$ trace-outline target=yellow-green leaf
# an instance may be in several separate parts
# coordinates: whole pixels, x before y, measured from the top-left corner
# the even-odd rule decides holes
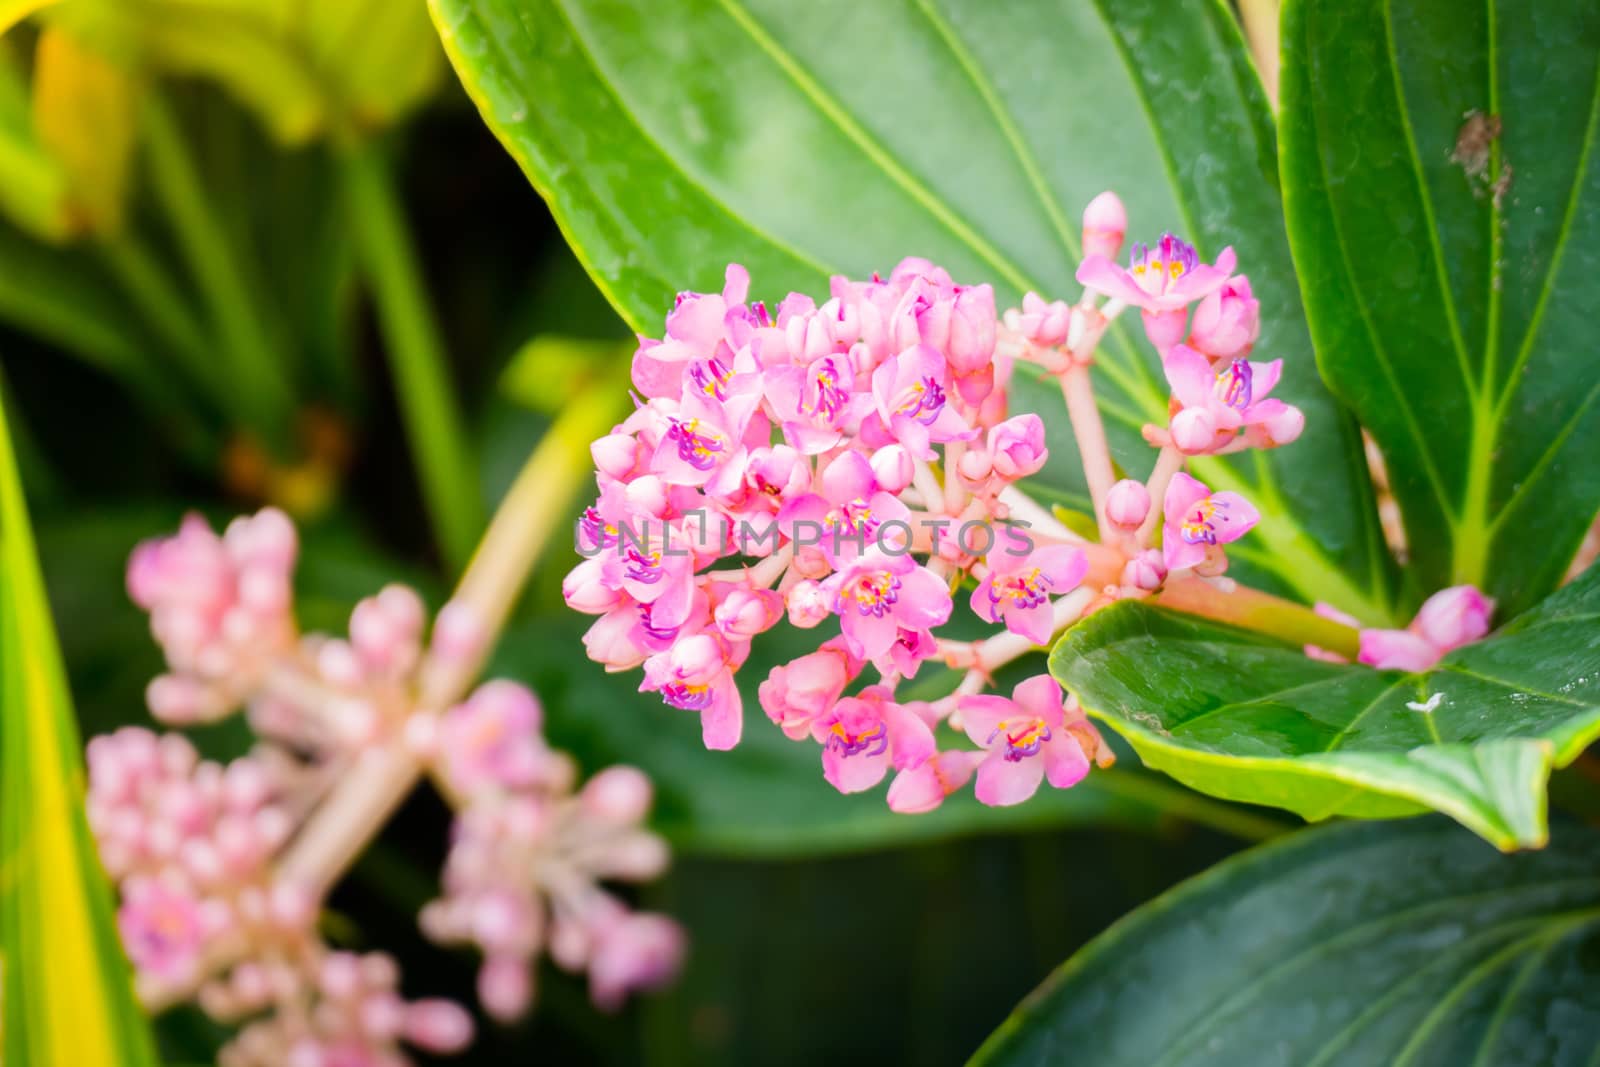
[[[5,33],[16,24],[33,13],[55,2],[55,0],[0,0],[0,34]]]
[[[0,1060],[8,1064],[114,1067],[155,1063],[153,1040],[134,996],[130,970],[114,930],[110,894],[86,825],[81,752],[60,654],[45,596],[19,479],[0,407],[0,958],[4,958]]]
[[[121,227],[136,125],[137,84],[122,68],[59,27],[47,27],[38,40],[34,66],[33,119],[38,138],[65,169],[75,205],[90,229],[102,233],[116,233]]]

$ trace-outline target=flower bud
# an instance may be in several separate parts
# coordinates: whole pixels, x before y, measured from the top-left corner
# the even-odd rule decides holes
[[[1023,296],[1021,313],[1017,320],[1017,330],[1031,343],[1044,347],[1058,346],[1067,342],[1071,321],[1071,308],[1065,301],[1047,302],[1035,293],[1029,292]]]
[[[910,485],[914,476],[914,461],[905,447],[897,443],[879,449],[872,455],[870,463],[874,478],[880,488],[892,495],[897,495]]]
[[[810,629],[820,624],[832,615],[832,596],[816,581],[808,579],[794,585],[787,593],[788,618],[791,624],[802,629]]]
[[[773,590],[761,589],[735,588],[715,609],[714,620],[719,630],[730,639],[750,639],[766,631],[776,624],[784,616],[784,604],[782,596]]]
[[[1126,211],[1120,199],[1112,192],[1106,191],[1092,199],[1084,211],[1082,252],[1086,256],[1096,255],[1115,260],[1122,246],[1127,226]]]
[[[1445,589],[1433,595],[1423,604],[1410,628],[1415,633],[1443,652],[1477,641],[1487,634],[1494,603],[1473,586],[1463,585]]]
[[[1124,530],[1136,530],[1145,520],[1150,510],[1150,499],[1146,487],[1136,480],[1124,479],[1115,483],[1108,492],[1105,502],[1106,517],[1114,526]]]
[[[1043,422],[1038,415],[1030,413],[1012,417],[989,430],[987,442],[994,472],[1007,480],[1014,480],[1034,474],[1042,468],[1048,456]]]
[[[988,284],[959,288],[950,302],[949,335],[945,351],[951,367],[961,376],[984,370],[993,360],[996,336],[996,312],[993,288]]]
[[[436,1054],[448,1054],[460,1052],[472,1041],[473,1025],[470,1015],[456,1003],[442,999],[430,998],[413,1002],[405,1008],[403,1032],[407,1041],[425,1051]]]
[[[1154,311],[1146,310],[1141,313],[1142,320],[1148,339],[1161,353],[1165,353],[1182,340],[1187,323],[1187,309],[1179,308],[1168,311]]]
[[[506,956],[491,956],[485,962],[478,974],[477,986],[480,1003],[488,1014],[503,1022],[513,1021],[527,1011],[532,999],[532,982],[528,964],[523,960]]]
[[[686,937],[681,927],[667,917],[651,914],[630,914],[603,930],[595,946],[589,966],[592,1001],[602,1010],[610,1011],[619,1008],[627,995],[635,991],[654,988],[673,978],[680,968],[686,949]]]
[[[1168,572],[1160,549],[1147,549],[1128,561],[1122,573],[1121,583],[1124,587],[1152,591],[1158,589],[1165,580]]]
[[[1187,408],[1174,415],[1171,421],[1170,431],[1173,444],[1186,455],[1204,454],[1212,448],[1216,442],[1217,432],[1214,418],[1209,411],[1202,408]]]
[[[625,479],[635,472],[638,462],[638,448],[635,438],[630,434],[614,433],[598,439],[591,446],[591,455],[598,471],[612,478]]]
[[[1259,443],[1260,447],[1277,447],[1291,443],[1299,437],[1304,429],[1305,421],[1303,413],[1296,407],[1287,404],[1258,424],[1263,439]]]
[[[1190,346],[1214,359],[1230,359],[1247,354],[1259,335],[1259,301],[1253,298],[1248,278],[1240,275],[1229,280],[1221,288],[1202,299],[1195,312],[1188,342]]]
[[[630,825],[642,821],[648,812],[652,801],[652,786],[650,780],[641,770],[627,766],[613,766],[598,772],[584,785],[580,798],[584,811],[596,819],[612,825]]]
[[[993,468],[990,456],[982,449],[974,449],[961,454],[957,469],[962,480],[969,485],[979,486],[987,479]]]

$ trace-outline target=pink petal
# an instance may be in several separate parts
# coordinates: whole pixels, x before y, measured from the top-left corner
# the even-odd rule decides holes
[[[1088,571],[1088,561],[1082,550],[1066,546],[1049,546],[1033,552],[1029,563],[1040,568],[1042,575],[1050,580],[1052,584],[1050,591],[1053,595],[1063,595],[1080,585]]]
[[[1045,645],[1050,642],[1053,632],[1053,610],[1049,602],[1045,601],[1031,607],[1023,607],[1014,603],[1003,605],[1002,611],[1005,626],[1008,631],[1025,637],[1037,645]]]
[[[1197,503],[1211,495],[1208,487],[1181,470],[1174,475],[1167,489],[1163,502],[1164,514],[1168,523],[1181,522],[1184,515]]]
[[[1428,670],[1437,662],[1442,652],[1422,638],[1406,630],[1365,629],[1360,632],[1360,647],[1358,662],[1381,669],[1395,669],[1413,672]]]
[[[730,673],[726,673],[712,686],[713,702],[701,712],[703,743],[707,749],[722,751],[733,749],[739,742],[742,732],[742,699]]]
[[[1175,344],[1163,358],[1163,370],[1174,394],[1185,407],[1205,408],[1214,405],[1216,375],[1206,357],[1185,345]]]
[[[1016,707],[1012,701],[999,695],[967,695],[960,699],[958,704],[963,730],[974,743],[986,749],[989,745],[991,736],[1001,720],[1015,713]]]
[[[1062,721],[1064,698],[1060,685],[1049,674],[1040,674],[1027,679],[1017,685],[1013,693],[1013,702],[1029,715],[1044,719],[1052,729],[1059,727]]]
[[[1044,761],[1046,778],[1054,788],[1070,788],[1086,776],[1090,768],[1090,762],[1075,739],[1063,729],[1043,745],[1041,754]]]
[[[926,722],[909,709],[897,704],[887,703],[883,708],[888,734],[893,765],[897,768],[913,767],[924,762],[934,755],[936,748],[934,734]]]
[[[1224,491],[1212,494],[1212,500],[1220,506],[1212,520],[1219,545],[1238,540],[1259,522],[1260,516],[1258,510],[1237,492]]]
[[[992,623],[997,623],[1001,621],[997,603],[989,597],[993,586],[994,570],[989,573],[973,592],[969,601],[972,611],[980,617]]]
[[[1281,358],[1264,363],[1251,361],[1251,390],[1253,401],[1265,398],[1280,380],[1283,362]]]
[[[842,793],[848,794],[860,792],[875,787],[889,771],[890,761],[887,752],[876,755],[870,755],[864,752],[846,756],[833,746],[825,746],[821,757],[825,779]]]
[[[1188,543],[1182,539],[1176,524],[1170,524],[1166,527],[1163,542],[1163,562],[1169,572],[1195,566],[1206,558],[1205,545]]]
[[[849,451],[833,460],[822,475],[821,484],[823,495],[834,504],[846,503],[871,495],[876,485],[875,479],[868,459],[859,452]]]
[[[1081,285],[1112,298],[1121,300],[1128,304],[1143,307],[1148,301],[1149,297],[1130,277],[1126,271],[1104,256],[1091,255],[1085,258],[1076,273],[1076,279]]]
[[[976,797],[979,801],[990,806],[1010,806],[1023,802],[1035,794],[1044,776],[1044,760],[1037,758],[1024,758],[1015,762],[1007,760],[997,751],[986,758],[977,771]]]

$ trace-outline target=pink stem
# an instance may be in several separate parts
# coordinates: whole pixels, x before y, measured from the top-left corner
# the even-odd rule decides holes
[[[1159,454],[1147,485],[1150,502],[1150,510],[1144,522],[1137,531],[1139,547],[1147,547],[1151,544],[1155,531],[1161,525],[1163,513],[1163,502],[1168,486],[1175,475],[1184,465],[1186,458],[1175,446],[1169,444],[1163,447]]]
[[[1105,499],[1114,480],[1113,469],[1103,424],[1094,399],[1089,363],[1076,362],[1060,376],[1062,388],[1084,470],[1102,542],[1108,544],[1114,543],[1116,531],[1110,525],[1105,513]]]

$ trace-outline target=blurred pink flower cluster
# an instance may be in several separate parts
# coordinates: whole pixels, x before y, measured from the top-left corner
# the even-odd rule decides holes
[[[735,680],[757,636],[785,621],[802,630],[829,625],[816,650],[775,668],[758,691],[763,711],[792,739],[818,743],[825,779],[845,793],[872,788],[894,771],[887,802],[898,812],[927,812],[976,775],[978,800],[991,804],[1020,803],[1044,781],[1069,787],[1110,754],[1076,705],[1046,676],[1024,681],[1010,698],[984,694],[997,667],[1050,640],[1083,614],[1120,598],[1149,596],[1178,574],[1220,575],[1227,564],[1221,547],[1248,532],[1259,516],[1236,492],[1213,492],[1181,471],[1185,457],[1288,444],[1304,424],[1297,410],[1269,396],[1282,367],[1246,359],[1259,331],[1259,307],[1229,248],[1211,265],[1171,234],[1117,266],[1127,220],[1120,200],[1103,193],[1084,212],[1083,299],[1072,305],[1027,293],[1020,308],[999,315],[990,285],[963,285],[927,260],[905,259],[886,278],[834,279],[825,302],[792,292],[773,308],[748,298],[747,272],[730,265],[721,293],[680,293],[659,339],[642,338],[631,368],[637,410],[592,447],[600,493],[578,524],[579,563],[563,585],[570,607],[598,617],[585,638],[590,657],[614,671],[643,668],[641,689],[700,716],[704,744],[726,750],[740,741],[744,707]],[[1100,338],[1118,313],[1136,305],[1174,388],[1168,425],[1146,427],[1146,439],[1164,450],[1148,483],[1115,480],[1088,373]],[[1101,533],[1099,544],[1077,535],[1017,488],[1049,460],[1043,419],[1008,409],[1016,374],[1060,383]],[[931,661],[968,672],[952,694],[932,701],[898,699],[897,688]],[[1001,631],[981,641],[946,637],[961,590],[967,609]],[[962,729],[978,750],[945,747],[940,726]]]
[[[479,989],[488,1012],[511,1019],[531,1006],[531,973],[541,951],[569,970],[588,972],[595,1002],[607,1009],[674,976],[686,948],[681,930],[665,917],[634,913],[599,883],[653,879],[668,865],[666,844],[643,827],[652,799],[649,780],[630,767],[604,769],[580,787],[574,761],[545,744],[537,698],[517,682],[492,680],[463,696],[491,637],[467,602],[447,603],[429,630],[426,609],[414,591],[394,584],[355,606],[346,637],[298,632],[290,589],[298,542],[290,520],[271,509],[232,522],[220,537],[196,515],[185,519],[177,535],[140,544],[128,565],[128,591],[149,616],[169,668],[147,690],[151,713],[175,726],[218,719],[242,708],[259,739],[253,751],[226,764],[203,760],[185,737],[129,727],[89,743],[89,818],[104,864],[120,888],[119,929],[147,1003],[158,1005],[191,995],[212,1018],[241,1027],[221,1058],[224,1065],[404,1064],[402,1042],[433,1053],[463,1049],[474,1030],[468,1012],[449,1001],[402,999],[395,962],[381,952],[359,956],[327,947],[316,930],[322,895],[422,774],[432,772],[458,811],[440,899],[424,911],[422,929],[437,941],[473,943],[485,954]]]

